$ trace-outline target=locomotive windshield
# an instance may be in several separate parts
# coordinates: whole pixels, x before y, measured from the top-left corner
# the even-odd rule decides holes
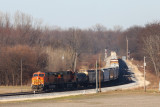
[[[37,75],[39,74],[34,74],[33,77],[40,76],[40,77],[44,77],[44,74],[41,74]]]
[[[38,74],[34,74],[33,77],[39,76],[38,75]]]

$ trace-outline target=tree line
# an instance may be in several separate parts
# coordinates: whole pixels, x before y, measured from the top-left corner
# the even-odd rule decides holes
[[[112,30],[108,29],[104,26],[98,24],[90,28],[86,29],[81,29],[73,27],[72,28],[64,29],[56,27],[52,27],[44,26],[41,21],[35,19],[29,15],[19,12],[18,12],[11,16],[6,13],[0,13],[0,85],[20,85],[21,64],[21,60],[23,67],[23,84],[30,84],[31,80],[32,74],[37,71],[46,71],[53,72],[61,70],[74,70],[75,61],[77,57],[77,70],[81,65],[86,65],[90,68],[94,67],[95,60],[99,53],[104,53],[104,49],[112,50],[117,52],[120,57],[126,55],[126,36],[129,41],[129,49],[131,57],[137,60],[143,60],[143,56],[148,56],[148,63],[150,63],[149,69],[153,70],[153,71],[158,77],[160,68],[159,66],[160,54],[159,45],[160,47],[160,33],[159,35],[160,24],[159,22],[155,22],[147,24],[144,27],[140,26],[134,26],[127,29],[123,31],[119,26]]]

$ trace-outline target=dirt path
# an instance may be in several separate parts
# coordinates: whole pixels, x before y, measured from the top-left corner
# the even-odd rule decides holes
[[[132,63],[131,61],[127,61],[127,66],[128,64],[129,70],[130,68],[133,73],[134,73],[135,77],[137,80],[138,85],[131,88],[135,88],[142,87],[144,86],[144,78],[143,74],[139,71],[137,66],[133,64]],[[149,86],[150,82],[146,80],[146,82],[145,80],[147,86],[148,84]]]

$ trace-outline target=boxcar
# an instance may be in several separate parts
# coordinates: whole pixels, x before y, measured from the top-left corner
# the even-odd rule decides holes
[[[103,73],[104,79],[103,81],[106,82],[106,81],[110,81],[110,69],[104,68],[106,69],[102,69]]]
[[[89,84],[97,83],[96,82],[96,70],[88,70],[87,73],[88,71]],[[103,72],[101,70],[97,70],[97,78],[99,81],[99,72],[100,74],[100,79],[102,83],[103,81]]]

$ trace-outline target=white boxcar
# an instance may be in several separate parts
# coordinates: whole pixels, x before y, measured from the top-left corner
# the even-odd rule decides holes
[[[118,59],[111,59],[110,62],[110,67],[119,67]]]

